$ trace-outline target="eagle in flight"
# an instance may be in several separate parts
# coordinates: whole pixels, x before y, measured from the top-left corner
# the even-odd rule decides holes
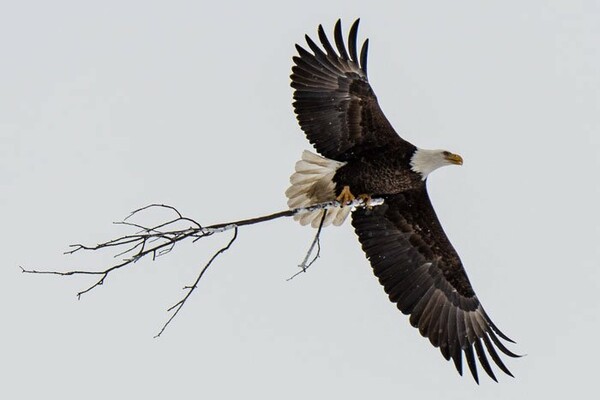
[[[477,361],[493,380],[497,380],[487,356],[506,374],[513,376],[501,359],[497,350],[511,357],[518,357],[503,344],[502,340],[513,342],[497,328],[483,308],[471,285],[458,255],[443,230],[430,201],[426,188],[427,176],[437,168],[448,165],[460,165],[464,162],[459,155],[443,150],[429,150],[419,148],[400,137],[382,112],[367,76],[368,39],[364,41],[359,54],[357,50],[358,19],[349,30],[348,47],[344,42],[340,20],[334,27],[334,47],[327,37],[322,26],[318,26],[319,47],[307,34],[306,39],[310,51],[296,44],[298,55],[293,57],[291,84],[294,90],[294,109],[300,126],[320,156],[305,150],[290,179],[292,185],[286,192],[289,207],[296,208],[334,200],[347,204],[357,196],[364,199],[379,198],[385,200],[381,206],[356,208],[352,213],[352,224],[374,272],[385,291],[403,314],[410,315],[410,323],[440,351],[446,360],[452,359],[458,372],[462,375],[463,355],[474,379],[478,382]],[[353,208],[347,206],[328,210],[324,217],[323,210],[307,211],[294,216],[301,224],[314,226],[341,225]]]

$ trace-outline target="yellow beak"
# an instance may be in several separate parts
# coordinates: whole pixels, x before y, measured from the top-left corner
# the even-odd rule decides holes
[[[445,156],[446,160],[447,160],[454,164],[458,165],[462,165],[463,163],[463,159],[460,155],[451,153],[449,153],[449,154]]]

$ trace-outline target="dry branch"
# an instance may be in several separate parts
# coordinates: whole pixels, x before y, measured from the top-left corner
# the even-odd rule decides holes
[[[47,274],[63,276],[80,275],[99,275],[99,279],[89,287],[77,293],[78,300],[84,294],[103,284],[111,272],[125,267],[151,255],[153,260],[172,251],[176,244],[187,239],[194,242],[217,233],[233,230],[233,235],[227,244],[217,251],[213,255],[201,270],[192,284],[183,288],[187,292],[181,299],[166,311],[173,312],[155,337],[160,336],[177,315],[188,299],[197,288],[200,281],[215,259],[229,249],[238,237],[238,231],[240,227],[264,222],[316,210],[323,210],[323,215],[311,246],[299,266],[301,270],[288,279],[289,280],[305,271],[316,261],[320,254],[320,236],[325,218],[328,209],[342,206],[339,201],[331,201],[307,207],[286,210],[263,216],[225,223],[216,224],[204,227],[193,219],[182,215],[175,207],[163,204],[151,204],[133,211],[122,221],[114,223],[137,229],[135,233],[126,235],[91,246],[80,244],[73,244],[65,254],[72,254],[79,251],[95,251],[114,248],[116,252],[115,258],[124,257],[121,261],[101,271],[72,270],[63,272],[59,271],[27,269],[21,267],[22,273],[37,274]],[[168,221],[152,226],[131,222],[132,218],[146,211],[157,208],[169,210],[175,215]],[[382,204],[384,200],[378,199],[372,199],[366,202],[362,199],[356,199],[343,206],[354,207],[370,207]],[[187,224],[186,228],[176,228],[182,224]]]

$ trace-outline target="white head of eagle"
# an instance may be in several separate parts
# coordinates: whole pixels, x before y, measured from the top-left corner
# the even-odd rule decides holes
[[[424,181],[431,172],[441,167],[448,165],[463,165],[463,160],[461,156],[445,150],[430,150],[418,148],[413,155],[410,162],[412,171],[422,174],[422,178]]]

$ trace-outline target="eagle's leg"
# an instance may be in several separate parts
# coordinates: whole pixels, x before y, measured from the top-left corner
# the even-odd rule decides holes
[[[342,205],[346,205],[351,202],[354,201],[355,197],[351,192],[349,186],[345,185],[347,186],[344,186],[339,196],[336,197],[336,200],[339,201]]]

